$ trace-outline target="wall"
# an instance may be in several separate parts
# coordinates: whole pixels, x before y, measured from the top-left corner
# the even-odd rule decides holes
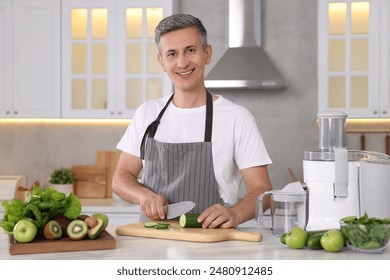
[[[54,168],[63,167],[70,167],[74,165],[95,165],[96,155],[96,151],[101,150],[114,150],[117,143],[127,127],[127,123],[117,124],[111,124],[107,123],[97,124],[89,124],[83,123],[79,124],[61,123],[57,122],[51,123],[16,123],[12,122],[6,123],[0,122],[0,175],[26,175],[30,187],[37,179],[44,185],[48,184],[47,180]]]
[[[317,1],[305,0],[286,1],[280,0],[262,0],[262,46],[286,81],[288,87],[283,90],[251,90],[219,91],[228,99],[246,107],[253,113],[273,162],[269,169],[274,188],[280,188],[290,182],[288,168],[290,167],[299,179],[302,177],[302,162],[305,149],[312,149],[318,147],[318,132],[315,120],[317,112],[316,52],[317,40]],[[208,0],[197,1],[183,0],[181,4],[181,12],[190,13],[200,18],[208,30],[209,41],[214,47],[214,58],[208,70],[212,68],[228,46],[228,1],[222,0],[206,1]],[[212,3],[212,10],[210,13],[210,7],[208,3]]]
[[[269,169],[273,185],[277,190],[291,181],[288,171],[289,166],[300,180],[302,176],[302,163],[304,151],[310,149],[316,149],[318,145],[318,129],[316,125],[317,101],[317,1],[307,0],[262,0],[262,45],[288,84],[287,88],[283,90],[239,91],[224,91],[218,92],[230,100],[246,107],[253,113],[273,162]],[[96,150],[112,150],[126,129],[126,125],[83,125],[43,124],[0,124],[0,175],[26,174],[30,184],[37,179],[45,182],[52,169],[63,166],[68,167],[74,165],[94,165]],[[210,70],[228,46],[228,0],[180,0],[180,12],[190,13],[200,18],[208,30],[210,42],[213,46],[214,54],[213,61],[206,71]],[[368,149],[384,152],[382,136],[370,135],[367,140]],[[348,135],[347,147],[351,149],[359,149],[359,135]]]

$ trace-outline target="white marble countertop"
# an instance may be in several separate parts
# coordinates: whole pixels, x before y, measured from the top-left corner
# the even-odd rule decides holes
[[[239,226],[239,230],[248,231],[257,231],[262,233],[263,237],[262,242],[232,241],[227,241],[211,243],[205,243],[158,239],[123,236],[119,236],[115,234],[116,224],[110,224],[107,229],[116,240],[116,248],[108,250],[101,250],[66,252],[38,254],[12,255],[9,254],[9,243],[7,234],[0,232],[0,260],[7,260],[52,259],[61,260],[92,260],[96,259],[115,260],[124,260],[128,259],[137,260],[202,260],[209,259],[232,260],[307,260],[338,260],[342,259],[349,260],[390,260],[390,248],[383,254],[364,254],[352,252],[346,246],[341,252],[335,253],[329,253],[322,250],[311,250],[307,248],[298,250],[291,249],[280,243],[279,238],[274,236],[269,232],[259,227],[253,220]],[[82,213],[94,212],[122,214],[135,214],[139,213],[139,206],[127,203],[119,199],[81,199],[83,207]]]
[[[158,239],[124,236],[115,235],[115,226],[109,226],[108,231],[113,235],[117,244],[116,249],[51,253],[38,254],[10,255],[9,251],[8,236],[2,232],[0,235],[0,259],[5,260],[22,260],[37,259],[46,260],[50,259],[59,260],[93,260],[97,259],[108,260],[205,260],[209,259],[218,260],[385,260],[390,260],[390,248],[383,254],[364,254],[352,252],[346,246],[341,252],[335,253],[329,253],[322,250],[311,250],[307,248],[298,250],[291,249],[280,243],[279,238],[275,237],[269,232],[259,228],[241,227],[240,230],[249,231],[260,231],[263,236],[262,242],[232,241],[228,241],[209,243],[205,243]]]

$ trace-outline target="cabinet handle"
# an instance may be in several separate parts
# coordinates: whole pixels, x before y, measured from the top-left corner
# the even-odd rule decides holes
[[[110,115],[114,115],[114,112],[112,111],[111,110]]]
[[[14,114],[17,115],[18,115],[18,111],[14,111]]]
[[[122,115],[122,112],[120,111],[119,110],[118,115]]]
[[[387,111],[385,110],[383,110],[382,114],[387,114]]]
[[[7,116],[8,115],[11,113],[8,109],[6,112]]]
[[[379,111],[375,110],[374,109],[373,114],[377,114],[378,112]]]

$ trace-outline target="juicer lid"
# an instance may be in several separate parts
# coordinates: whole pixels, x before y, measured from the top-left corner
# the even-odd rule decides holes
[[[272,194],[272,200],[278,202],[302,202],[306,201],[307,197],[307,193],[295,192],[289,192],[277,191],[273,191]]]
[[[330,111],[324,111],[317,114],[318,119],[319,118],[347,118],[348,114],[344,112]]]
[[[390,165],[390,156],[382,153],[370,151],[352,150],[348,150],[348,161],[362,161],[372,163]],[[335,151],[313,150],[308,150],[304,152],[304,160],[315,161],[335,161]]]
[[[282,190],[273,191],[271,192],[273,197],[273,200],[279,202],[301,202],[306,200],[307,194],[301,182],[298,181],[287,184],[284,188],[280,189]]]

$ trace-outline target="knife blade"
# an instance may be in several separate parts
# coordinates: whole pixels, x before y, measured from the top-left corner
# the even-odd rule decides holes
[[[195,207],[195,203],[191,201],[183,201],[185,202],[180,202],[167,205],[164,208],[166,212],[166,219],[172,219],[181,216],[181,215],[186,213],[193,209]]]

